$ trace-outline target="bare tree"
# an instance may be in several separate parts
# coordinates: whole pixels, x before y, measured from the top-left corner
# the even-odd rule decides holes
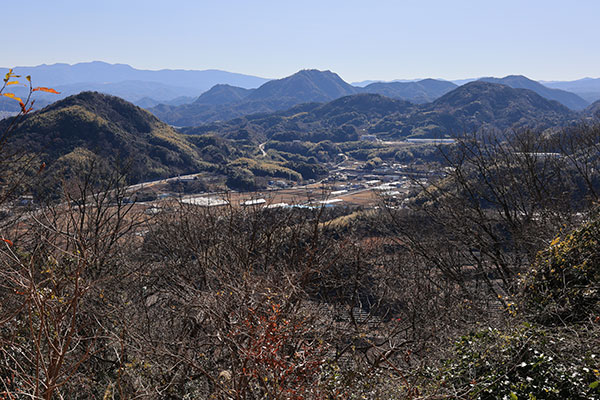
[[[477,134],[459,140],[452,150],[444,153],[446,164],[446,174],[431,185],[424,187],[412,206],[412,212],[391,212],[403,241],[430,265],[453,279],[473,298],[478,291],[476,281],[483,281],[494,296],[501,299],[518,291],[515,277],[526,269],[535,259],[537,252],[550,242],[560,230],[576,225],[589,207],[589,198],[594,199],[598,184],[598,157],[592,146],[584,145],[578,139],[584,131],[590,141],[595,144],[593,129],[578,132],[569,131],[541,134],[529,131],[517,132],[501,135],[497,133]]]
[[[98,386],[104,383],[101,358],[107,358],[112,370],[118,370],[120,353],[118,329],[122,322],[111,318],[118,296],[108,290],[115,288],[114,282],[130,273],[123,270],[123,252],[127,247],[125,240],[141,222],[132,207],[122,202],[123,188],[121,175],[104,169],[99,170],[93,162],[85,172],[70,188],[77,188],[77,194],[65,192],[64,201],[33,210],[15,221],[8,236],[15,238],[14,242],[6,245],[0,254],[0,290],[3,301],[0,310],[0,356],[3,376],[11,377],[4,384],[4,395],[18,398],[29,396],[33,398],[87,398],[98,394]]]

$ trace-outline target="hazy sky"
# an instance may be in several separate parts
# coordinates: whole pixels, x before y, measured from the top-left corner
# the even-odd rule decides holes
[[[134,0],[31,0],[26,3],[2,0],[0,67],[62,62],[71,63],[98,60],[114,63],[125,63],[141,69],[179,68],[184,69],[220,69],[272,78],[287,76],[303,68],[329,69],[340,74],[346,81],[435,77],[450,79],[518,74],[544,80],[571,80],[587,76],[600,78],[600,23],[600,0],[519,0],[414,0],[379,1],[375,0],[297,0],[182,0],[176,1]]]

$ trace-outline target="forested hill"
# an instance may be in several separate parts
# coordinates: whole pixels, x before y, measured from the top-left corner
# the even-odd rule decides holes
[[[246,98],[249,94],[253,92],[253,89],[246,89],[226,84],[217,84],[209,90],[198,97],[193,103],[196,104],[219,105],[235,103],[241,101]]]
[[[591,105],[585,110],[585,114],[589,117],[596,118],[600,119],[600,100],[598,100]]]
[[[479,122],[490,123],[490,117],[502,119],[493,125],[508,127],[515,123],[525,122],[528,126],[532,115],[525,115],[524,121],[519,120],[533,107],[535,112],[541,111],[541,124],[562,119],[547,115],[549,110],[565,115],[573,111],[581,111],[588,105],[587,101],[572,93],[562,90],[548,88],[537,82],[522,76],[508,76],[504,78],[483,78],[473,87],[472,83],[459,87],[451,82],[432,79],[410,82],[376,82],[363,87],[355,87],[345,82],[336,74],[330,71],[303,70],[291,76],[281,79],[269,81],[258,88],[251,90],[225,85],[217,85],[190,104],[176,105],[162,104],[149,109],[162,120],[176,126],[194,126],[219,121],[225,121],[257,113],[271,113],[284,110],[302,103],[317,102],[323,103],[347,96],[359,94],[379,94],[390,98],[423,105],[425,112],[434,111],[431,127],[441,125],[436,119],[441,103],[431,104],[447,94],[454,93],[448,100],[482,95],[482,104],[479,111],[485,113],[480,118],[475,115],[473,123],[468,122],[466,126],[470,129]],[[414,126],[404,131],[404,135],[423,124],[429,117],[421,115],[408,122]],[[456,121],[449,121],[443,124],[444,128],[464,128],[464,115]],[[537,93],[538,99],[523,93],[511,92],[510,89],[527,89],[532,93]],[[563,106],[561,110],[540,100],[555,100]],[[484,84],[504,85],[507,89],[494,91]],[[450,120],[454,118],[456,113],[451,112]],[[522,109],[516,112],[515,107]]]
[[[41,110],[27,115],[12,128],[7,146],[17,154],[23,154],[34,160],[35,165],[45,165],[44,173],[40,175],[42,182],[30,190],[38,195],[56,195],[57,182],[73,177],[79,172],[89,170],[92,161],[103,164],[96,171],[108,171],[118,166],[131,184],[192,173],[205,173],[219,190],[225,187],[248,190],[255,187],[255,174],[263,181],[276,177],[297,180],[314,178],[326,172],[316,162],[297,157],[294,161],[254,159],[260,152],[258,146],[242,138],[238,141],[212,135],[185,135],[159,120],[150,113],[120,98],[93,92],[84,92],[59,101]],[[14,119],[0,120],[0,132],[5,131]]]
[[[15,128],[9,145],[26,152],[38,153],[41,160],[51,168],[54,164],[69,167],[95,154],[108,159],[118,157],[123,161],[131,162],[131,178],[136,181],[159,177],[164,177],[197,170],[200,163],[197,150],[186,138],[148,112],[120,98],[93,92],[85,92],[65,98],[39,111],[27,115]],[[7,119],[0,122],[0,131],[4,130],[11,120]]]
[[[266,113],[287,109],[298,104],[310,102],[325,102],[344,96],[357,93],[358,89],[346,83],[336,74],[329,71],[303,70],[291,76],[277,80],[269,81],[253,91],[245,92],[239,88],[219,86],[212,89],[198,98],[194,103],[178,106],[171,106],[163,104],[149,109],[162,120],[177,126],[192,126],[207,122],[230,119],[259,112]]]
[[[286,97],[295,104],[307,102],[323,102],[330,101],[343,96],[358,93],[357,89],[344,81],[336,74],[330,71],[306,70],[302,70],[292,75],[282,79],[270,81],[261,86],[248,96],[248,101],[268,101],[277,100],[287,104]]]
[[[483,128],[504,129],[525,127],[542,129],[570,124],[578,119],[577,114],[557,102],[545,99],[532,91],[524,89],[514,89],[504,85],[484,82],[473,82],[457,88],[432,103],[419,105],[374,94],[360,94],[344,97],[325,104],[307,104],[297,106],[285,111],[268,114],[257,114],[200,127],[182,129],[186,133],[211,133],[237,138],[241,133],[262,140],[266,138],[278,140],[308,140],[312,141],[331,140],[339,142],[359,139],[362,134],[375,134],[382,139],[399,139],[409,137],[450,137]]]
[[[493,83],[500,83],[515,88],[528,89],[533,91],[545,98],[551,100],[555,100],[569,108],[578,111],[582,110],[588,106],[589,102],[574,93],[563,90],[550,88],[540,83],[521,75],[511,75],[503,78],[496,78],[488,77],[479,79],[482,81]]]
[[[208,122],[223,121],[256,113],[266,113],[284,110],[299,104],[311,102],[328,102],[345,96],[362,93],[381,94],[391,98],[410,101],[414,103],[424,103],[432,101],[457,87],[450,82],[428,79],[417,82],[408,82],[374,83],[364,88],[351,86],[332,71],[302,70],[288,77],[267,82],[258,88],[251,90],[224,85],[218,85],[202,95],[192,103],[177,106],[162,104],[149,109],[161,119],[175,126],[193,126]]]
[[[555,101],[548,100],[528,89],[515,89],[505,85],[476,81],[464,85],[438,99],[434,102],[421,108],[420,113],[416,114],[411,118],[415,127],[423,126],[425,122],[430,121],[436,125],[457,133],[476,130],[483,126],[488,126],[500,129],[505,129],[515,127],[545,128],[564,125],[577,118],[577,114],[566,107]]]

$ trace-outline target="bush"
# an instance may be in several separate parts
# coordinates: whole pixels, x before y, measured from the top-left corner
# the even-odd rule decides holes
[[[191,181],[187,180],[175,180],[169,181],[168,187],[170,191],[187,194],[194,193],[200,193],[208,191],[209,187],[206,182],[202,179],[195,179]]]
[[[562,238],[556,238],[548,249],[540,254],[533,269],[524,281],[523,289],[525,302],[528,309],[535,314],[537,319],[544,323],[565,322],[581,322],[599,313],[600,287],[600,217],[596,217],[579,229]]]
[[[269,177],[275,177],[299,181],[303,180],[301,174],[290,169],[277,164],[258,161],[247,158],[239,158],[228,165],[231,167],[245,169],[249,170],[254,176]]]
[[[585,343],[596,335],[593,329],[588,333],[582,330],[579,334],[549,331],[525,323],[512,330],[500,330],[488,328],[462,337],[455,347],[453,357],[446,362],[438,379],[446,390],[456,394],[459,398],[475,399],[600,399],[598,361],[600,354],[597,350],[589,351]]]
[[[249,191],[257,189],[254,176],[252,172],[247,169],[243,168],[233,168],[228,174],[226,183],[229,188],[240,190],[247,190]]]
[[[373,157],[366,162],[364,166],[365,169],[370,170],[374,169],[379,166],[383,163],[382,159],[378,157]]]

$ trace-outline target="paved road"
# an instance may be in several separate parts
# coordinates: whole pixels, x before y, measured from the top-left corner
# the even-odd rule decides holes
[[[267,155],[267,154],[264,150],[264,146],[265,146],[267,142],[263,142],[265,143],[258,144],[260,145],[258,146],[261,152],[263,157],[266,157]]]
[[[144,182],[128,186],[126,189],[129,190],[137,190],[157,184],[161,184],[181,179],[194,179],[192,178],[198,174],[199,173],[194,173],[190,174],[184,175],[179,175],[174,177],[166,178],[158,180]]]

